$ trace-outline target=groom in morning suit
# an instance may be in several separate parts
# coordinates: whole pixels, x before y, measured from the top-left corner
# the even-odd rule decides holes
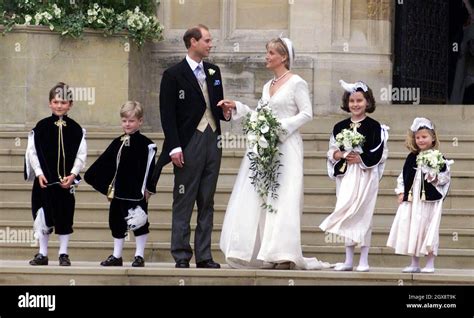
[[[174,181],[172,215],[171,253],[176,263],[175,268],[188,268],[193,251],[190,245],[190,221],[195,201],[198,209],[197,224],[195,232],[194,247],[197,268],[220,268],[219,264],[213,261],[211,251],[211,237],[213,225],[214,197],[220,167],[222,151],[218,146],[218,137],[221,133],[220,120],[227,120],[221,108],[217,107],[217,103],[224,98],[220,69],[215,65],[202,61],[208,56],[212,46],[212,40],[208,28],[202,24],[186,30],[183,38],[187,51],[187,56],[179,63],[167,69],[163,74],[160,89],[160,108],[161,120],[165,138],[163,146],[154,175],[154,182],[157,183],[163,166],[172,161],[174,170]]]

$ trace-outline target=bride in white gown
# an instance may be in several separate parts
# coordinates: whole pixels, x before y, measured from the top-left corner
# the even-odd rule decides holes
[[[293,50],[290,40],[278,38],[267,43],[266,66],[275,73],[274,79],[266,83],[263,88],[262,100],[267,101],[274,114],[280,121],[287,134],[280,136],[279,150],[282,154],[278,180],[280,185],[277,191],[278,198],[274,200],[269,198],[269,202],[277,211],[273,213],[267,212],[261,205],[261,199],[251,183],[249,166],[251,161],[245,154],[226,210],[219,246],[225,255],[227,264],[235,268],[321,269],[330,266],[313,258],[303,258],[301,243],[301,218],[303,206],[303,142],[298,130],[304,124],[312,120],[312,106],[309,96],[307,83],[300,77],[289,72],[293,58]],[[241,118],[253,110],[238,101],[223,100],[218,105],[224,108],[224,113],[236,120]]]

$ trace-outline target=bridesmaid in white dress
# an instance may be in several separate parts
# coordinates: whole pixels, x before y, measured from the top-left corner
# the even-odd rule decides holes
[[[221,234],[220,247],[225,255],[227,264],[235,268],[320,269],[330,264],[320,262],[315,258],[303,258],[301,243],[300,224],[303,205],[303,141],[298,129],[304,124],[312,120],[312,104],[310,100],[307,83],[300,77],[290,72],[294,54],[291,41],[286,38],[278,38],[267,42],[266,67],[274,72],[274,79],[266,83],[263,88],[262,99],[268,102],[274,114],[280,121],[287,134],[280,136],[281,167],[278,181],[280,185],[277,191],[278,199],[268,202],[278,211],[272,214],[261,207],[261,199],[251,183],[248,156],[244,156],[228,205]],[[253,111],[247,106],[237,101],[223,100],[218,105],[224,108],[224,113],[236,120]]]

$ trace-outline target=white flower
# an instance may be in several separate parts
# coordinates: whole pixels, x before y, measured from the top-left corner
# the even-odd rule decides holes
[[[49,27],[49,28],[52,32],[54,29],[54,25],[50,24]]]
[[[348,150],[352,150],[352,141],[347,139],[346,139],[344,140],[343,141],[343,145],[344,149],[350,151]]]
[[[262,121],[266,121],[266,120],[265,116],[261,115],[259,117],[258,115],[258,120]]]
[[[208,70],[209,75],[211,75],[211,76],[215,74],[216,71],[214,69],[210,68]]]
[[[61,9],[55,4],[53,4],[53,6],[54,14],[56,18],[60,18],[61,16]]]
[[[265,125],[260,128],[261,133],[265,134],[266,133],[270,130],[269,126],[265,124]]]
[[[32,17],[29,15],[25,15],[25,24],[28,25],[29,25],[31,20],[32,20]]]
[[[269,145],[267,140],[266,140],[264,136],[261,136],[258,142],[258,145],[264,149],[268,148]]]
[[[36,13],[34,19],[35,17],[35,25],[39,25],[39,23],[40,23],[42,19],[42,15],[40,13]]]
[[[250,117],[250,121],[252,122],[256,122],[258,118],[258,113],[256,112],[252,112]]]
[[[250,131],[247,135],[247,140],[251,143],[255,142],[257,139],[257,138],[256,134],[255,134],[251,132]]]

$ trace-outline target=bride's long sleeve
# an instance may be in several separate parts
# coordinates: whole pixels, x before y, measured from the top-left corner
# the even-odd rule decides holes
[[[280,140],[281,142],[285,141],[288,137],[306,123],[312,120],[313,115],[312,106],[309,95],[308,86],[306,81],[298,81],[295,87],[294,96],[297,108],[298,108],[298,113],[293,116],[281,119],[282,128],[288,132],[280,136]]]
[[[235,101],[236,107],[235,109],[232,109],[232,118],[233,120],[237,120],[245,116],[247,113],[255,111],[248,106],[238,101]]]

